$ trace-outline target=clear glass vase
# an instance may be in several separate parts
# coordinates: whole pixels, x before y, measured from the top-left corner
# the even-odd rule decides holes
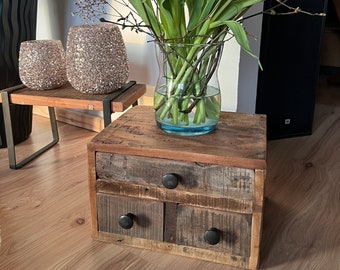
[[[218,69],[223,48],[223,43],[189,44],[184,44],[156,43],[156,50],[159,69],[159,77],[155,88],[154,97],[154,103],[155,117],[158,127],[167,133],[183,136],[193,136],[206,134],[212,132],[218,124],[221,107],[221,101],[220,88],[218,78]]]

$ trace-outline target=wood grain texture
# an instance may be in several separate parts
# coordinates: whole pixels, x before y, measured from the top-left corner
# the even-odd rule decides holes
[[[148,186],[148,187],[140,185],[108,180],[102,180],[98,179],[95,189],[99,192],[116,195],[127,196],[138,198],[142,198],[157,199],[162,201],[175,202],[180,202],[194,206],[201,206],[203,205],[207,207],[234,212],[249,214],[253,212],[253,201],[249,200],[243,200],[230,198],[219,195],[220,196],[213,196],[209,194],[188,192],[179,192],[175,190],[168,190],[162,189],[152,186]],[[92,182],[90,186],[93,186]]]
[[[249,261],[242,256],[232,255],[228,253],[222,252],[211,251],[200,248],[188,246],[177,245],[169,243],[161,242],[140,238],[134,238],[126,236],[100,232],[98,238],[102,241],[130,247],[138,247],[142,249],[147,246],[153,251],[157,253],[164,258],[162,254],[171,255],[179,255],[172,259],[179,260],[185,258],[194,259],[200,261],[200,262],[197,266],[188,264],[181,264],[178,269],[206,269],[201,267],[207,266],[210,270],[210,261],[218,262],[211,265],[212,269],[240,269],[239,267],[247,268]],[[163,268],[161,260],[159,260],[160,265],[155,269],[176,269],[174,268]]]
[[[137,199],[133,199],[126,197],[121,197],[98,193],[97,196],[98,222],[98,230],[101,231],[124,235],[161,241],[163,240],[163,223],[164,211],[163,204],[157,201]],[[131,229],[124,229],[118,225],[118,218],[123,215],[130,214],[134,215],[134,223]]]
[[[208,250],[228,253],[232,255],[237,255],[243,258],[243,261],[247,261],[250,254],[251,222],[252,218],[251,215],[238,214],[234,214],[213,209],[207,209],[183,205],[179,205],[177,217],[177,243],[181,245],[191,246]],[[219,231],[221,238],[220,242],[215,245],[210,245],[204,241],[204,231],[214,228]]]
[[[155,186],[161,188],[165,188],[162,183],[162,177],[168,173],[175,173],[179,179],[179,184],[175,190],[207,194],[242,200],[252,200],[254,191],[254,170],[242,168],[220,166],[215,164],[191,162],[186,162],[169,159],[160,159],[137,156],[131,156],[108,153],[96,152],[96,174],[99,179],[108,180],[113,179],[117,181],[133,183],[142,185]]]
[[[266,165],[266,117],[262,115],[255,115],[223,112],[221,115],[221,121],[216,130],[212,133],[204,136],[188,137],[175,136],[166,134],[159,129],[155,124],[153,107],[148,106],[136,106],[123,115],[95,137],[92,141],[92,150],[95,146],[96,151],[138,156],[168,159],[173,159],[175,156],[177,160],[208,163],[226,166],[233,166],[241,168],[256,169],[265,169]],[[170,150],[168,146],[172,146]]]
[[[97,204],[97,211],[92,212],[92,220],[99,218],[92,226],[99,231],[98,236],[102,231],[134,238],[143,238],[162,242],[175,239],[174,244],[179,245],[175,250],[185,250],[192,247],[201,249],[200,254],[206,253],[203,257],[211,256],[212,261],[220,256],[214,252],[225,253],[225,257],[230,257],[233,261],[232,265],[253,269],[257,269],[259,243],[261,227],[262,203],[264,194],[265,156],[253,156],[249,153],[266,153],[265,144],[257,143],[266,140],[264,116],[222,112],[218,130],[206,136],[191,137],[185,149],[180,149],[176,143],[181,143],[183,138],[162,133],[158,135],[158,144],[155,144],[150,131],[155,129],[155,123],[142,121],[154,117],[153,107],[138,106],[133,108],[111,124],[114,128],[106,128],[93,139],[88,148],[91,156],[95,155],[96,172],[89,181],[96,183],[97,200],[91,199],[91,204]],[[132,208],[138,211],[135,201],[142,206],[147,203],[147,199],[157,200],[159,204],[177,203],[175,216],[171,210],[170,213],[177,222],[164,223],[163,227],[157,228],[158,222],[171,219],[162,212],[157,221],[154,217],[154,210],[142,213],[150,222],[151,230],[157,233],[163,228],[167,235],[150,239],[149,228],[124,231],[116,229],[117,215],[122,209]],[[167,188],[162,184],[163,175],[172,175],[176,181],[176,188]],[[233,145],[234,140],[221,130],[227,125],[235,138],[242,138],[243,149],[238,149],[239,145]],[[208,231],[220,240],[213,244],[208,244],[204,236]],[[159,152],[167,158],[154,157],[149,153]],[[145,242],[144,248],[154,248],[154,242]],[[130,132],[139,129],[141,119],[145,132]],[[131,155],[136,144],[140,147],[138,154]],[[182,156],[185,151],[190,157],[189,161],[183,161]],[[116,198],[110,203],[103,203],[103,198]],[[210,154],[210,158],[200,159],[199,155]],[[129,244],[137,243],[139,248],[140,241],[130,239]],[[252,210],[257,211],[254,226]],[[243,168],[247,163],[252,165],[248,168]],[[92,182],[89,187],[92,194],[93,187]],[[196,258],[201,258],[196,254],[189,254]],[[230,260],[220,261],[216,262],[230,263]],[[250,255],[252,266],[248,266]],[[128,143],[121,142],[123,137]],[[107,149],[102,152],[102,145]],[[160,146],[161,142],[168,142]],[[220,145],[218,141],[225,142]],[[258,179],[256,184],[255,174]],[[121,135],[117,139],[116,134]],[[254,234],[255,240],[251,240]],[[122,206],[120,201],[125,202]]]
[[[255,183],[254,192],[253,211],[251,229],[251,233],[252,237],[251,238],[250,249],[249,268],[254,269],[258,268],[259,264],[260,256],[260,247],[262,234],[263,222],[264,200],[265,188],[266,170],[257,169],[255,172]]]
[[[164,242],[175,243],[176,243],[177,239],[176,237],[177,225],[177,221],[178,203],[165,202],[164,205],[164,224],[167,224],[164,228]]]
[[[61,88],[38,91],[24,87],[12,93],[10,99],[11,103],[24,105],[47,106],[53,107],[77,109],[103,111],[103,99],[110,95],[100,95],[84,94],[76,90],[68,83],[64,84]],[[146,86],[142,84],[135,84],[125,92],[117,97],[111,104],[111,110],[114,112],[122,112],[130,106],[146,92]],[[1,101],[1,95],[0,97],[0,103]]]
[[[340,164],[340,88],[329,87],[324,76],[319,81],[317,104],[316,105],[313,132],[311,136],[301,137],[271,141],[268,150],[268,162],[267,179],[265,189],[266,198],[265,205],[263,234],[261,247],[262,261],[261,265],[262,269],[301,269],[305,270],[312,269],[340,269]]]
[[[22,169],[14,171],[8,168],[7,149],[0,149],[0,269],[37,270],[54,269],[91,270],[95,269],[148,270],[237,270],[238,268],[206,261],[158,252],[95,241],[91,239],[90,205],[89,200],[86,144],[96,133],[60,123],[59,128],[61,140],[59,144]],[[320,84],[318,103],[316,109],[313,136],[293,138],[268,142],[267,175],[265,190],[266,195],[263,232],[260,249],[260,270],[340,270],[340,183],[339,179],[340,171],[340,88],[327,88],[327,83],[323,80]],[[48,142],[50,133],[49,121],[35,116],[33,132],[30,138],[19,146],[17,153],[19,156]]]

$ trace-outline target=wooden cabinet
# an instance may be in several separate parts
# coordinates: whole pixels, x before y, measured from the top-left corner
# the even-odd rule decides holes
[[[210,134],[194,137],[180,137],[166,134],[156,127],[152,107],[137,106],[130,110],[98,134],[88,145],[89,171],[89,186],[92,216],[92,235],[94,239],[119,244],[155,250],[252,269],[256,269],[258,265],[262,221],[263,197],[266,168],[266,116],[223,112],[217,130]]]

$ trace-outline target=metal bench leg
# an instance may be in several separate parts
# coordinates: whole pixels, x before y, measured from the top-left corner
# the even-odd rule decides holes
[[[4,119],[5,128],[7,144],[8,155],[9,161],[9,167],[12,169],[19,169],[21,168],[41,154],[59,142],[59,137],[56,120],[54,108],[52,107],[48,107],[50,119],[51,128],[53,140],[45,146],[40,149],[29,156],[25,158],[20,162],[17,163],[16,159],[12,125],[10,110],[9,94],[6,90],[1,92],[2,98],[2,104]]]
[[[111,110],[111,102],[118,96],[129,89],[131,87],[136,84],[136,81],[130,81],[117,90],[110,94],[106,96],[103,100],[103,113],[104,123],[104,127],[108,126],[111,122],[111,113],[115,113]]]

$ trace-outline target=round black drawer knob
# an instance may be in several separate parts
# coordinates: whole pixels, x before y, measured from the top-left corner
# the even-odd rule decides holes
[[[205,231],[204,236],[204,238],[205,242],[211,245],[215,245],[219,243],[221,239],[220,231],[215,228],[210,228],[209,230]]]
[[[128,213],[128,214],[120,216],[118,220],[119,225],[123,228],[126,229],[131,229],[133,227],[134,221],[134,215],[130,213]]]
[[[179,183],[179,176],[173,173],[168,173],[163,176],[162,181],[163,186],[167,188],[168,189],[173,189],[177,187]]]

